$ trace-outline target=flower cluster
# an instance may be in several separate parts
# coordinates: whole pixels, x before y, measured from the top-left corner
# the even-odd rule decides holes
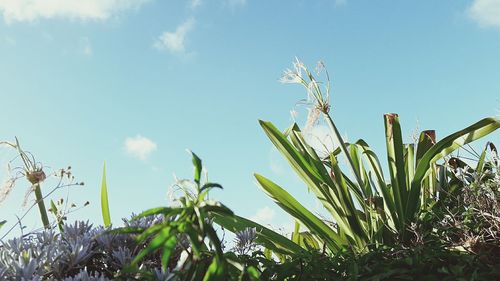
[[[78,281],[98,281],[113,280],[114,276],[130,263],[133,258],[145,245],[137,243],[132,234],[116,234],[102,227],[94,227],[88,222],[79,221],[69,225],[63,225],[60,233],[51,229],[6,241],[0,247],[0,280],[55,280]],[[141,265],[143,269],[153,274],[156,280],[171,280],[172,274],[161,269],[159,257],[153,256]],[[132,222],[124,218],[125,224],[143,228],[147,228],[162,221],[159,217],[146,217]],[[125,276],[131,280],[138,278],[135,276]]]

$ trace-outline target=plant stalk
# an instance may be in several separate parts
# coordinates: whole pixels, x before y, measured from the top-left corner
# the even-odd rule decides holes
[[[40,184],[39,183],[36,183],[35,185],[34,183],[34,187],[36,202],[38,205],[42,222],[45,228],[48,229],[50,228],[50,224],[48,218],[44,202],[43,197],[41,190]]]
[[[347,148],[340,134],[331,117],[328,113],[322,112],[326,121],[333,132],[337,140],[340,144],[341,151],[343,152],[346,157],[348,161],[349,166],[355,177],[357,182],[361,189],[363,186],[363,182],[359,174],[354,166],[354,164]]]

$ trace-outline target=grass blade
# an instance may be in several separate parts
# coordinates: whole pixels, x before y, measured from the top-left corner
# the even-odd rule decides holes
[[[101,207],[104,226],[107,227],[111,225],[111,221],[109,208],[108,195],[106,179],[106,165],[104,162],[103,173],[101,188]]]

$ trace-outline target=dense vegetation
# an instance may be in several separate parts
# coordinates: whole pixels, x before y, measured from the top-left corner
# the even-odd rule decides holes
[[[46,176],[41,166],[16,143],[6,143],[16,149],[23,164],[21,173],[31,184],[45,229],[3,242],[0,248],[0,280],[323,280],[500,280],[500,163],[495,145],[489,142],[471,161],[452,155],[457,149],[467,149],[468,144],[493,132],[500,127],[500,121],[495,118],[485,118],[438,141],[434,131],[422,131],[412,144],[403,143],[398,114],[384,114],[388,167],[384,170],[377,155],[363,139],[352,143],[344,142],[330,114],[328,72],[320,68],[326,76],[326,83],[320,83],[298,59],[291,70],[285,71],[282,82],[302,84],[306,89],[311,107],[306,132],[320,117],[327,123],[338,146],[335,150],[322,153],[311,147],[297,123],[282,132],[269,122],[259,121],[265,133],[331,217],[323,218],[310,211],[278,184],[259,174],[254,176],[264,191],[295,220],[295,230],[289,237],[235,214],[221,203],[209,200],[207,195],[213,188],[222,189],[222,185],[204,180],[202,176],[202,160],[192,152],[194,175],[192,180],[180,180],[175,187],[182,192],[173,206],[153,208],[124,221],[123,227],[114,228],[111,224],[105,170],[103,176],[101,203],[104,226],[94,227],[87,222],[66,223],[64,214],[53,200],[47,210],[41,188]],[[235,233],[234,247],[228,248],[224,239],[226,230]],[[57,173],[60,178],[71,178],[70,168]],[[49,219],[48,210],[56,217],[52,223]],[[59,184],[50,194],[63,185]]]

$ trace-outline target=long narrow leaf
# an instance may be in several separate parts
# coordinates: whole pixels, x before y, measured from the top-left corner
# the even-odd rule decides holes
[[[268,179],[260,175],[255,174],[256,179],[267,194],[276,201],[276,203],[305,226],[313,233],[321,237],[329,248],[333,251],[338,251],[345,242],[335,231],[298,202],[297,200],[282,188]]]
[[[175,208],[169,207],[156,207],[158,208],[154,208],[144,211],[138,215],[134,216],[131,221],[134,221],[144,217],[155,215],[162,215],[166,217],[179,214],[184,211],[187,211],[186,208],[176,207]]]
[[[167,240],[172,236],[170,235],[176,235],[171,233],[171,228],[169,227],[164,227],[158,234],[155,238],[153,238],[146,248],[142,249],[134,258],[132,261],[132,265],[137,265],[139,261],[141,261],[144,257],[162,247]]]
[[[256,242],[273,251],[279,253],[289,255],[302,251],[303,249],[298,245],[289,239],[257,223],[239,216],[229,216],[225,214],[215,213],[213,215],[215,223],[234,233],[245,230],[247,228],[255,228],[257,233]]]
[[[107,227],[111,224],[111,220],[109,208],[108,195],[106,179],[106,164],[104,163],[102,180],[101,189],[101,207],[104,226]]]
[[[341,209],[341,204],[339,198],[339,194],[337,190],[333,189],[333,184],[329,176],[325,176],[313,165],[309,162],[306,155],[299,152],[288,140],[271,122],[259,121],[266,134],[278,150],[290,164],[295,171],[307,185],[315,194],[318,199],[323,205],[332,215],[334,219],[338,222],[341,228],[347,229],[349,225],[343,225],[342,215],[339,211],[339,206]],[[288,134],[291,135],[292,131]]]
[[[192,161],[194,168],[194,180],[197,184],[198,186],[200,183],[201,174],[202,168],[202,160],[193,152],[191,152],[192,156]]]
[[[389,169],[391,180],[391,184],[394,200],[398,215],[398,218],[405,219],[405,209],[407,198],[407,189],[405,173],[404,152],[404,146],[403,146],[401,130],[399,122],[399,118],[397,114],[385,114],[384,116],[386,135],[387,152]]]
[[[177,243],[177,236],[173,235],[164,243],[163,247],[163,251],[161,261],[162,267],[164,271],[166,271],[170,258],[171,255]]]
[[[410,220],[416,215],[420,203],[421,181],[428,175],[431,165],[464,145],[483,137],[491,133],[500,128],[500,121],[493,117],[485,118],[473,124],[446,137],[437,143],[425,153],[417,166],[408,199],[407,210],[407,219]]]

